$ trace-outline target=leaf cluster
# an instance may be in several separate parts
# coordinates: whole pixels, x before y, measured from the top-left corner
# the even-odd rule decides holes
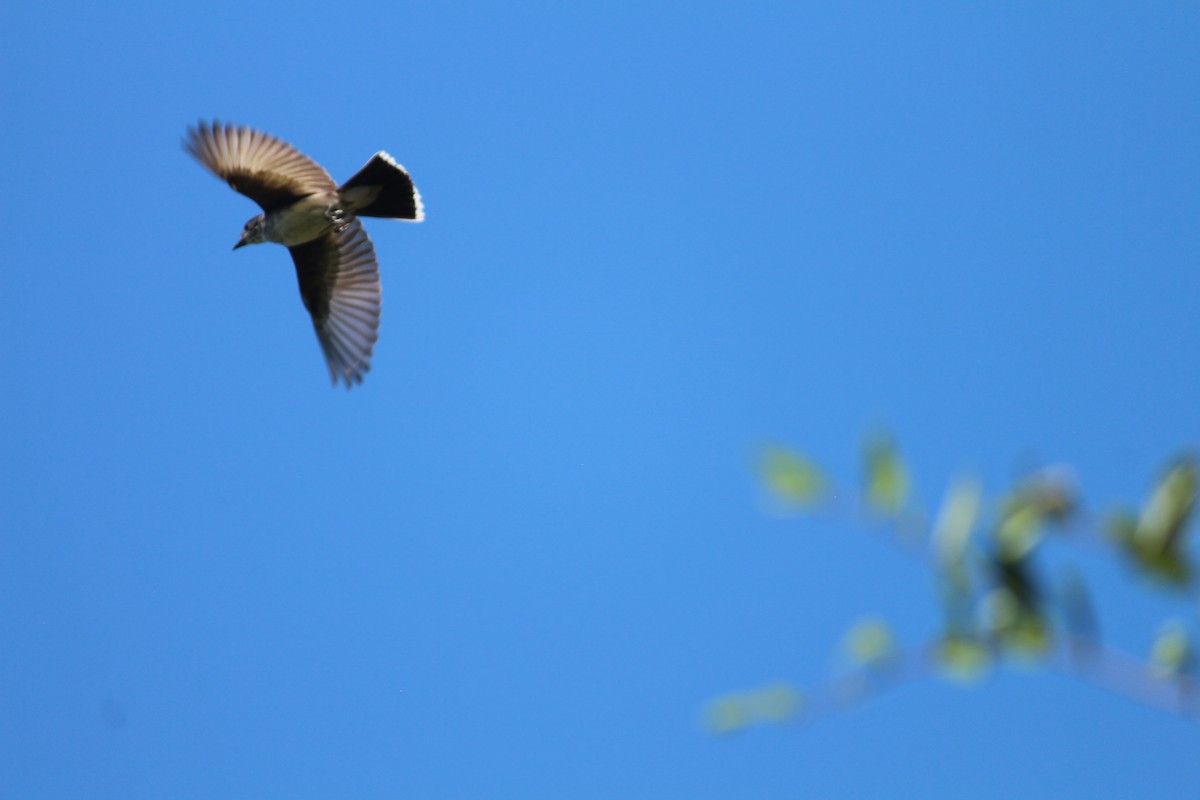
[[[810,718],[860,702],[902,681],[928,675],[975,684],[1006,659],[1056,667],[1135,700],[1200,721],[1200,685],[1197,681],[1198,660],[1192,630],[1180,620],[1165,620],[1151,648],[1144,656],[1129,655],[1104,641],[1084,576],[1073,569],[1051,585],[1042,576],[1038,557],[1048,537],[1075,540],[1081,532],[1103,543],[1111,554],[1128,565],[1147,590],[1163,589],[1193,600],[1197,580],[1188,545],[1200,474],[1195,456],[1187,453],[1166,464],[1139,509],[1119,509],[1098,522],[1084,508],[1073,470],[1059,465],[1028,475],[997,497],[987,498],[979,481],[963,475],[952,481],[930,523],[915,505],[911,472],[890,434],[869,435],[862,448],[860,483],[847,493],[808,454],[774,445],[761,451],[757,467],[763,487],[776,502],[803,514],[854,512],[854,521],[869,518],[889,524],[906,545],[918,538],[937,587],[938,632],[921,646],[904,648],[883,618],[872,617],[851,627],[840,646],[843,668],[825,685],[806,691],[783,683],[725,695],[710,702],[703,715],[708,730],[726,734],[752,725]]]

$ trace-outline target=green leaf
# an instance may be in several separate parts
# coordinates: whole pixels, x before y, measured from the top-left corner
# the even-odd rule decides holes
[[[741,694],[730,694],[715,699],[709,702],[704,710],[703,719],[704,726],[709,732],[719,735],[727,735],[743,729],[752,723],[752,716]]]
[[[1198,477],[1196,462],[1191,457],[1180,460],[1167,471],[1142,509],[1133,537],[1134,553],[1144,568],[1170,583],[1187,584],[1191,580],[1192,570],[1184,552],[1184,537],[1196,503]]]
[[[803,705],[803,695],[788,684],[778,683],[762,687],[749,695],[748,700],[755,718],[763,722],[780,723],[789,721],[798,715]]]
[[[970,684],[980,682],[989,672],[993,660],[990,650],[984,641],[973,635],[954,633],[948,633],[935,645],[934,657],[942,677],[958,682]]]
[[[1195,507],[1198,479],[1196,462],[1190,457],[1178,461],[1164,476],[1145,505],[1139,518],[1137,536],[1144,546],[1162,549],[1177,548]]]
[[[951,486],[944,499],[933,528],[933,545],[939,562],[945,569],[957,571],[962,568],[971,534],[978,519],[982,496],[982,488],[977,480],[959,477]]]
[[[1010,558],[999,549],[990,558],[989,568],[996,586],[984,599],[982,610],[991,637],[1003,647],[1006,653],[1037,660],[1047,654],[1053,639],[1051,628],[1045,612],[1042,592],[1033,572],[1031,560],[1026,557]]]
[[[909,472],[890,436],[885,434],[878,434],[869,438],[864,447],[864,462],[865,494],[868,505],[875,511],[887,517],[897,517],[907,505],[911,489]]]
[[[1064,465],[1051,465],[1035,472],[1024,479],[1017,488],[1016,493],[1022,503],[1034,506],[1039,509],[1042,517],[1052,523],[1061,524],[1067,521],[1077,510],[1079,503],[1079,493],[1077,481],[1073,470]]]
[[[1108,534],[1144,573],[1167,584],[1179,587],[1191,585],[1195,572],[1186,554],[1185,537],[1195,507],[1198,481],[1197,466],[1193,456],[1180,459],[1164,474],[1136,517],[1127,511],[1120,511],[1111,516],[1106,527]]]
[[[843,645],[846,653],[857,665],[872,669],[884,668],[893,664],[899,652],[896,640],[889,626],[880,618],[869,618],[856,623],[847,633]]]
[[[801,454],[781,447],[774,446],[764,448],[759,461],[759,468],[761,479],[772,494],[787,503],[809,509],[823,501],[828,493],[829,482],[822,471],[811,461]]]
[[[1040,540],[1043,512],[1036,504],[1025,502],[1019,495],[1011,498],[1007,503],[1001,520],[996,531],[996,544],[1005,558],[1015,560],[1025,558]]]
[[[1150,658],[1150,668],[1153,675],[1161,679],[1178,678],[1192,673],[1196,665],[1196,654],[1186,627],[1177,619],[1164,624],[1152,646]]]
[[[1046,523],[1060,525],[1066,522],[1078,507],[1078,491],[1073,473],[1067,467],[1055,466],[1040,470],[1024,479],[1001,503],[1000,519],[995,533],[997,545],[1005,559],[1023,559],[1039,543]]]
[[[792,720],[802,712],[805,701],[803,694],[788,684],[776,682],[754,690],[731,693],[714,699],[707,704],[702,715],[703,726],[711,733],[718,735],[731,734],[753,725],[763,723],[779,724]]]
[[[1011,588],[1001,586],[991,592],[985,599],[983,608],[991,635],[1002,645],[1007,653],[1031,659],[1039,659],[1047,655],[1052,643],[1051,629],[1041,610],[1024,602]]]

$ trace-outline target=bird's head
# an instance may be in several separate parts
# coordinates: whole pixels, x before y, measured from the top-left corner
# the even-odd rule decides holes
[[[244,227],[242,235],[238,241],[234,246],[235,250],[245,245],[265,242],[265,215],[261,214],[247,221]]]

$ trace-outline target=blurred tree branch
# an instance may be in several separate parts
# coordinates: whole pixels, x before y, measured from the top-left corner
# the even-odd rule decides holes
[[[782,683],[714,698],[704,709],[704,725],[714,733],[731,733],[755,724],[814,719],[861,703],[898,684],[930,676],[971,683],[981,680],[993,667],[1011,659],[1057,669],[1142,704],[1200,722],[1200,686],[1193,633],[1179,620],[1164,621],[1149,653],[1140,658],[1104,642],[1083,574],[1072,570],[1054,586],[1047,586],[1036,569],[1037,556],[1046,537],[1081,531],[1103,543],[1111,554],[1129,564],[1148,589],[1153,585],[1194,600],[1195,572],[1187,551],[1187,536],[1196,501],[1199,470],[1195,454],[1182,455],[1167,465],[1139,510],[1122,509],[1100,521],[1084,512],[1073,471],[1061,465],[1039,470],[988,505],[977,480],[961,476],[951,483],[931,524],[913,505],[911,475],[890,434],[871,435],[863,446],[861,484],[856,492],[840,492],[826,472],[804,453],[776,445],[763,449],[758,463],[760,479],[773,500],[797,512],[832,516],[854,524],[870,518],[887,522],[900,542],[926,554],[939,591],[940,633],[918,647],[904,647],[881,618],[867,619],[850,628],[841,644],[841,667],[825,685],[805,690]]]

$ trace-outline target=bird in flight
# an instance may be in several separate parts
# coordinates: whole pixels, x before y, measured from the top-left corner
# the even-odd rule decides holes
[[[254,129],[215,122],[189,127],[184,146],[205,168],[257,203],[264,212],[248,220],[235,247],[265,242],[281,243],[289,249],[296,269],[301,297],[310,314],[335,387],[341,380],[347,388],[363,380],[377,339],[381,307],[381,290],[374,248],[357,217],[380,217],[420,222],[424,217],[422,201],[407,171],[383,150],[377,153],[340,188],[322,167],[284,141]]]

